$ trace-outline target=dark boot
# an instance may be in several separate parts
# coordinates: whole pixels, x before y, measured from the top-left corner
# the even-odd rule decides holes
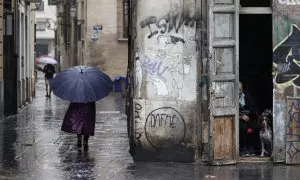
[[[84,150],[86,150],[87,151],[89,147],[88,144],[89,135],[84,135]]]
[[[77,134],[77,147],[80,148],[82,147],[82,136],[79,134]]]

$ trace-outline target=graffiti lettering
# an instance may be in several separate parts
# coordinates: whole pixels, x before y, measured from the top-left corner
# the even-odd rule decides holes
[[[141,29],[142,28],[148,27],[150,34],[148,37],[149,39],[153,37],[155,35],[159,33],[161,34],[165,34],[166,32],[170,33],[173,29],[177,33],[178,33],[180,28],[184,25],[188,27],[194,27],[195,23],[197,19],[194,17],[190,17],[189,18],[188,13],[186,13],[181,15],[179,14],[171,15],[169,14],[159,19],[155,16],[151,16],[140,22]],[[180,41],[184,43],[186,42],[181,38],[173,36],[171,36],[172,42],[173,43],[179,42]],[[160,30],[154,30],[152,24],[156,28]]]
[[[300,5],[300,0],[278,0],[278,1],[280,4],[289,5]]]
[[[146,55],[143,65],[146,69],[147,67],[147,72],[152,73],[150,74],[158,73],[156,74],[160,76],[165,72],[166,68],[162,68],[162,63],[164,62],[160,61],[155,62],[151,61]]]
[[[176,128],[175,123],[177,120],[178,122],[178,117],[175,115],[171,116],[173,115],[163,114],[150,114],[150,120],[151,128],[161,127],[165,126],[163,127],[169,126],[171,128]]]
[[[136,103],[135,104],[135,119],[141,120],[139,119],[141,119],[140,114],[141,109],[142,111],[142,106],[140,104]]]
[[[152,146],[156,148],[169,147],[182,143],[185,137],[186,130],[186,126],[182,115],[176,110],[170,107],[162,107],[164,108],[159,108],[153,111],[147,116],[145,126],[145,131],[146,137],[148,141]]]
[[[134,115],[135,121],[135,126],[137,127],[138,125],[138,123],[139,125],[142,119],[141,114],[141,112],[143,107],[142,106],[139,102],[135,102],[135,106],[134,104],[135,110],[135,117]],[[139,131],[136,127],[135,130],[135,142],[137,146],[141,146],[141,140],[140,140],[142,136],[142,133],[140,132]]]

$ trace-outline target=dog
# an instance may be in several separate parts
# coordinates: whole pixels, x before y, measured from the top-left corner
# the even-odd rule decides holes
[[[272,121],[272,111],[270,110],[265,110],[259,117],[259,123],[261,127],[259,135],[260,136],[261,146],[261,157],[264,157],[266,153],[267,154],[270,156],[272,156],[272,131],[271,127]]]

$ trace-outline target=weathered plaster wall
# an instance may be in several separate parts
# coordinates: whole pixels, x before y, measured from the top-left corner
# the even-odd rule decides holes
[[[85,59],[88,65],[97,66],[112,77],[112,78],[116,75],[126,75],[128,56],[128,48],[127,41],[122,41],[118,40],[118,34],[117,30],[119,25],[117,19],[118,12],[117,14],[118,5],[117,0],[87,0],[87,21],[86,52]],[[103,30],[95,31],[95,28],[100,27],[101,25]]]
[[[153,152],[154,159],[161,160],[194,161],[195,137],[195,123],[197,116],[196,108],[197,96],[198,51],[196,49],[196,24],[197,18],[196,11],[195,0],[145,0],[143,1],[137,1],[137,21],[136,25],[137,33],[135,54],[136,52],[135,67],[135,98],[134,102],[135,124],[135,137],[138,150],[147,151],[149,158]],[[137,152],[137,156],[142,155]]]
[[[276,162],[285,162],[286,152],[288,156],[288,151],[285,150],[287,145],[287,150],[297,142],[290,142],[286,143],[286,138],[289,138],[293,132],[289,132],[289,121],[293,121],[293,119],[288,119],[289,110],[286,101],[287,96],[295,97],[299,96],[300,91],[300,56],[299,52],[300,48],[300,4],[292,0],[273,0],[273,63],[274,69],[273,73],[274,77],[274,101],[273,105],[274,113],[274,132],[275,136],[274,143],[274,158]],[[295,145],[300,149],[300,146]]]

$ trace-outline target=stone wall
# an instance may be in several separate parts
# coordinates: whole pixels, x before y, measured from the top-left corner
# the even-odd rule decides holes
[[[136,40],[135,79],[134,116],[134,126],[135,142],[137,146],[136,160],[148,157],[153,160],[190,161],[194,161],[195,151],[195,126],[198,114],[196,110],[197,104],[197,93],[198,55],[196,37],[196,24],[198,16],[196,10],[196,1],[192,0],[145,0],[143,1],[137,1],[137,18],[136,24],[137,36]],[[143,151],[147,154],[143,156]]]
[[[116,75],[126,75],[128,56],[128,47],[127,40],[118,36],[119,31],[121,28],[123,21],[121,21],[120,13],[121,0],[86,0],[87,6],[87,15],[86,43],[85,60],[88,65],[97,66],[113,78]]]

